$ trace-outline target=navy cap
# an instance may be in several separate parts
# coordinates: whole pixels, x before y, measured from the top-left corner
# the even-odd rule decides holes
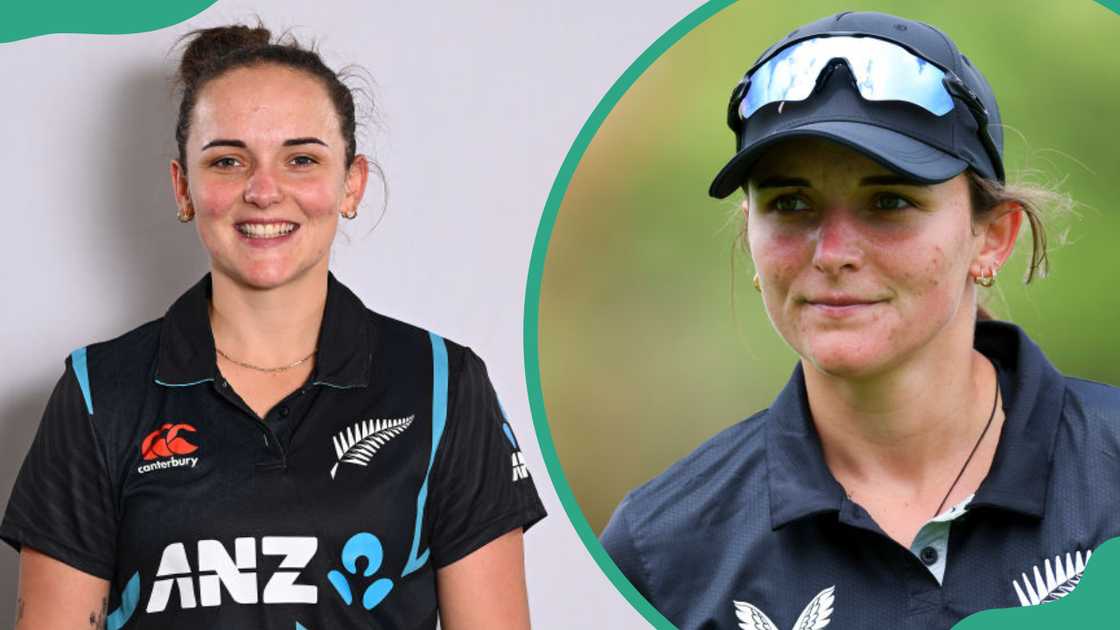
[[[737,154],[723,167],[710,186],[709,194],[722,199],[744,184],[754,164],[767,149],[784,140],[799,137],[820,137],[844,144],[891,169],[923,183],[937,183],[951,178],[971,167],[985,178],[1004,181],[1002,158],[1003,137],[998,105],[989,83],[946,34],[932,26],[886,14],[871,12],[845,12],[799,27],[764,52],[733,91],[728,121],[736,135]],[[954,97],[954,110],[938,117],[911,103],[899,101],[868,101],[859,96],[847,64],[841,64],[830,73],[807,100],[766,104],[744,121],[738,116],[738,106],[753,71],[788,46],[817,36],[870,36],[897,44],[957,76],[964,92]],[[966,98],[983,111],[981,118],[967,105]],[[986,118],[985,130],[978,128]]]

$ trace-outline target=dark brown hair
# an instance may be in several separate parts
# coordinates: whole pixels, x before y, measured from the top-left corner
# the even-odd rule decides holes
[[[341,134],[346,143],[346,167],[351,166],[356,154],[356,124],[354,94],[335,71],[326,66],[316,51],[302,46],[290,36],[274,42],[269,30],[259,24],[255,27],[235,25],[195,30],[182,37],[189,42],[183,53],[176,77],[180,92],[180,103],[175,135],[178,147],[178,159],[182,167],[186,169],[186,143],[190,128],[192,113],[200,91],[210,81],[233,69],[264,64],[275,64],[305,72],[321,81],[333,105],[339,120]]]

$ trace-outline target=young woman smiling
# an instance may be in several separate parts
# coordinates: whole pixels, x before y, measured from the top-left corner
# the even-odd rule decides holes
[[[513,628],[529,628],[521,532],[545,515],[481,361],[468,348],[370,311],[329,272],[329,253],[340,218],[355,218],[366,186],[370,164],[356,150],[353,94],[315,53],[294,43],[273,43],[266,29],[233,26],[193,32],[180,66],[182,98],[176,134],[179,153],[169,168],[181,222],[195,222],[212,270],[161,318],[113,340],[79,349],[71,355],[13,491],[0,535],[21,551],[18,629],[75,627],[142,628],[436,628]]]
[[[754,282],[774,329],[801,356],[791,378],[770,408],[723,432],[623,500],[603,534],[603,545],[640,592],[681,629],[739,627],[747,630],[838,627],[946,628],[974,610],[1051,602],[1076,587],[1091,550],[1120,531],[1113,491],[1120,476],[1120,395],[1115,388],[1062,376],[1018,326],[992,320],[978,305],[977,285],[987,287],[1009,258],[1025,218],[1035,234],[1030,276],[1045,265],[1045,244],[1037,200],[1046,194],[1005,183],[999,110],[988,82],[944,33],[928,25],[880,13],[841,13],[801,27],[765,51],[733,92],[728,117],[738,152],[717,176],[709,192],[720,199],[742,187],[746,237],[757,274]]]

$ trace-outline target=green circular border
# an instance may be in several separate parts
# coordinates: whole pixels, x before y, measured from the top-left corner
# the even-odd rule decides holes
[[[561,502],[580,539],[598,565],[618,590],[640,614],[657,629],[676,630],[674,626],[639,593],[615,565],[601,544],[578,504],[561,467],[547,419],[539,368],[539,305],[542,280],[548,245],[560,206],[572,177],[588,146],[606,118],[624,94],[651,65],[674,44],[707,19],[732,4],[736,0],[710,0],[679,21],[650,45],[623,73],[608,90],[583,125],[565,158],[549,193],[535,239],[529,268],[524,313],[524,345],[525,367],[531,414],[544,461]]]
[[[580,130],[570,148],[551,187],[535,237],[528,274],[524,313],[524,346],[525,368],[531,414],[544,461],[556,492],[577,534],[592,557],[618,591],[643,617],[659,630],[677,630],[675,626],[647,601],[620,571],[599,541],[577,501],[561,466],[547,419],[539,368],[539,309],[542,281],[548,246],[559,209],[573,175],[589,145],[604,121],[627,91],[652,64],[673,45],[706,20],[732,4],[736,0],[710,0],[676,23],[649,46],[620,76],[601,99]],[[1044,628],[1054,621],[1049,614],[1035,615],[1024,624],[1023,614],[1032,609],[1013,610],[1013,615],[992,618],[990,613],[999,613],[1006,609],[994,609],[970,615],[953,627],[967,623],[967,628]],[[1099,4],[1120,15],[1120,0],[1094,0]],[[1120,539],[1114,539],[1108,546],[1108,553],[1097,553],[1112,558],[1120,552]],[[1111,564],[1103,565],[1098,561],[1096,568],[1111,575],[1120,574]],[[1057,602],[1047,605],[1054,613]],[[1057,606],[1068,612],[1068,607]]]

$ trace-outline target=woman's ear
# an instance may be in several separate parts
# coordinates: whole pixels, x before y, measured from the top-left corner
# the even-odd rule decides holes
[[[1004,265],[1012,253],[1023,219],[1023,211],[1021,205],[1014,201],[1005,201],[997,205],[987,214],[989,218],[981,225],[981,229],[977,236],[980,238],[980,249],[973,263],[971,271],[974,277],[991,276]]]
[[[369,172],[369,164],[366,156],[359,154],[355,157],[347,171],[344,184],[344,197],[341,204],[340,213],[346,216],[356,215],[357,209],[363,197],[368,180]]]
[[[173,159],[170,164],[170,174],[173,192],[178,210],[178,216],[181,221],[188,221],[194,217],[195,211],[190,195],[189,188],[189,182],[187,177],[186,170],[178,161]]]

